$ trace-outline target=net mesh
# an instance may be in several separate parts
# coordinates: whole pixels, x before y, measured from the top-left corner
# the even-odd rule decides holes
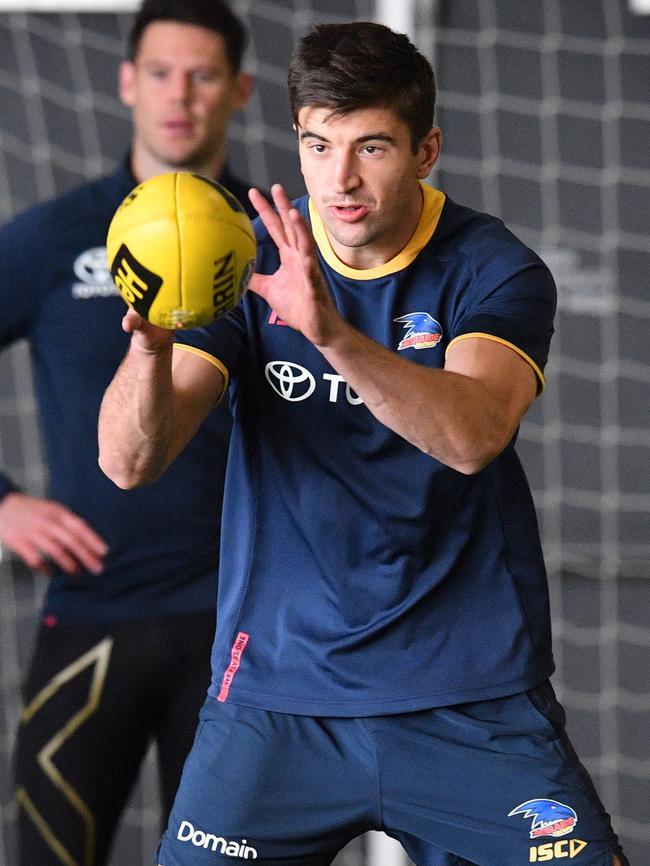
[[[570,733],[615,821],[632,862],[645,863],[650,842],[647,736],[649,712],[650,604],[648,513],[650,509],[648,411],[650,352],[646,337],[650,307],[647,290],[650,223],[648,180],[650,18],[633,15],[624,0],[437,0],[416,0],[418,44],[434,62],[440,87],[438,121],[444,132],[443,157],[431,180],[459,201],[497,214],[548,261],[560,289],[557,330],[547,371],[548,387],[523,424],[518,447],[533,487],[550,575],[558,674],[554,683],[568,711]],[[0,13],[0,185],[0,223],[19,211],[112,168],[128,146],[129,118],[116,96],[115,72],[130,20],[127,14]],[[230,161],[237,172],[262,187],[279,180],[296,196],[302,191],[286,96],[286,65],[296,39],[315,22],[371,18],[372,0],[240,0],[233,5],[249,21],[252,37],[249,67],[258,81],[253,101],[231,128]],[[20,705],[19,685],[28,661],[43,584],[6,553],[0,563],[0,776],[1,780],[0,866],[11,864],[16,813],[9,794],[10,754]],[[4,352],[0,369],[0,459],[18,485],[42,494],[45,480],[25,345]],[[149,755],[140,784],[127,809],[111,863],[149,863],[159,832],[154,765]],[[365,841],[357,841],[341,855],[337,863],[356,866],[366,861]]]
[[[544,397],[534,405],[521,431],[519,449],[533,488],[550,575],[557,670],[554,682],[568,713],[570,733],[623,837],[631,863],[647,860],[650,835],[646,805],[650,794],[647,738],[650,698],[647,675],[650,652],[649,582],[650,438],[648,431],[650,352],[644,336],[650,311],[647,289],[650,157],[646,144],[650,132],[649,19],[633,15],[626,3],[580,0],[441,2],[432,16],[426,3],[418,7],[420,46],[435,62],[440,92],[438,120],[445,137],[442,160],[433,180],[456,199],[498,215],[548,262],[558,283],[559,307]]]

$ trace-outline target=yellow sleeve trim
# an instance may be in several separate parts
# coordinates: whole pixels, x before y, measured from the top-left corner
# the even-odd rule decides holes
[[[205,360],[217,368],[222,374],[224,381],[224,386],[222,391],[219,395],[216,405],[221,401],[228,387],[229,381],[229,374],[228,370],[223,363],[212,355],[196,347],[182,343],[173,343],[173,349],[184,351],[199,357]]]
[[[526,361],[532,368],[538,378],[540,385],[539,394],[544,390],[546,383],[544,375],[538,365],[532,359],[529,355],[515,345],[508,341],[493,335],[480,332],[475,332],[460,335],[452,340],[446,348],[445,357],[452,346],[456,343],[465,339],[474,338],[486,339],[503,345],[511,349]]]

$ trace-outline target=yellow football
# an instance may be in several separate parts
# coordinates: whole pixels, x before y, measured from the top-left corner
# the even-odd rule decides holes
[[[137,186],[121,203],[110,224],[107,239],[107,258],[114,281],[125,302],[154,325],[169,329],[185,328],[205,325],[221,317],[236,305],[245,292],[254,269],[256,241],[251,221],[237,199],[224,187],[203,177],[185,172],[172,172],[153,177]]]

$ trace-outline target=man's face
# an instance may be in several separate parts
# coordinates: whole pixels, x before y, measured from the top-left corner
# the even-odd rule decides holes
[[[144,30],[135,61],[123,63],[120,72],[120,94],[123,102],[133,109],[135,151],[141,150],[148,162],[160,163],[162,167],[184,169],[207,163],[223,149],[227,125],[231,114],[245,104],[250,92],[250,78],[246,75],[233,73],[227,58],[224,39],[217,33],[202,27],[170,21],[155,21]]]
[[[439,129],[432,129],[414,155],[409,127],[389,108],[360,108],[342,116],[331,117],[331,108],[305,107],[299,111],[297,128],[301,166],[307,189],[326,228],[334,251],[344,263],[357,268],[375,267],[388,261],[404,247],[414,232],[421,214],[422,198],[419,181],[427,176],[438,156],[440,141]]]

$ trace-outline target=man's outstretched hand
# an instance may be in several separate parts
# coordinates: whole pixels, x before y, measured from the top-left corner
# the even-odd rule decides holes
[[[250,190],[249,197],[279,252],[281,267],[272,275],[253,274],[249,289],[261,296],[286,324],[299,331],[318,348],[326,346],[331,338],[333,331],[341,320],[317,261],[315,244],[309,227],[297,209],[293,207],[283,187],[279,183],[272,186],[272,194],[275,210],[257,189]]]

